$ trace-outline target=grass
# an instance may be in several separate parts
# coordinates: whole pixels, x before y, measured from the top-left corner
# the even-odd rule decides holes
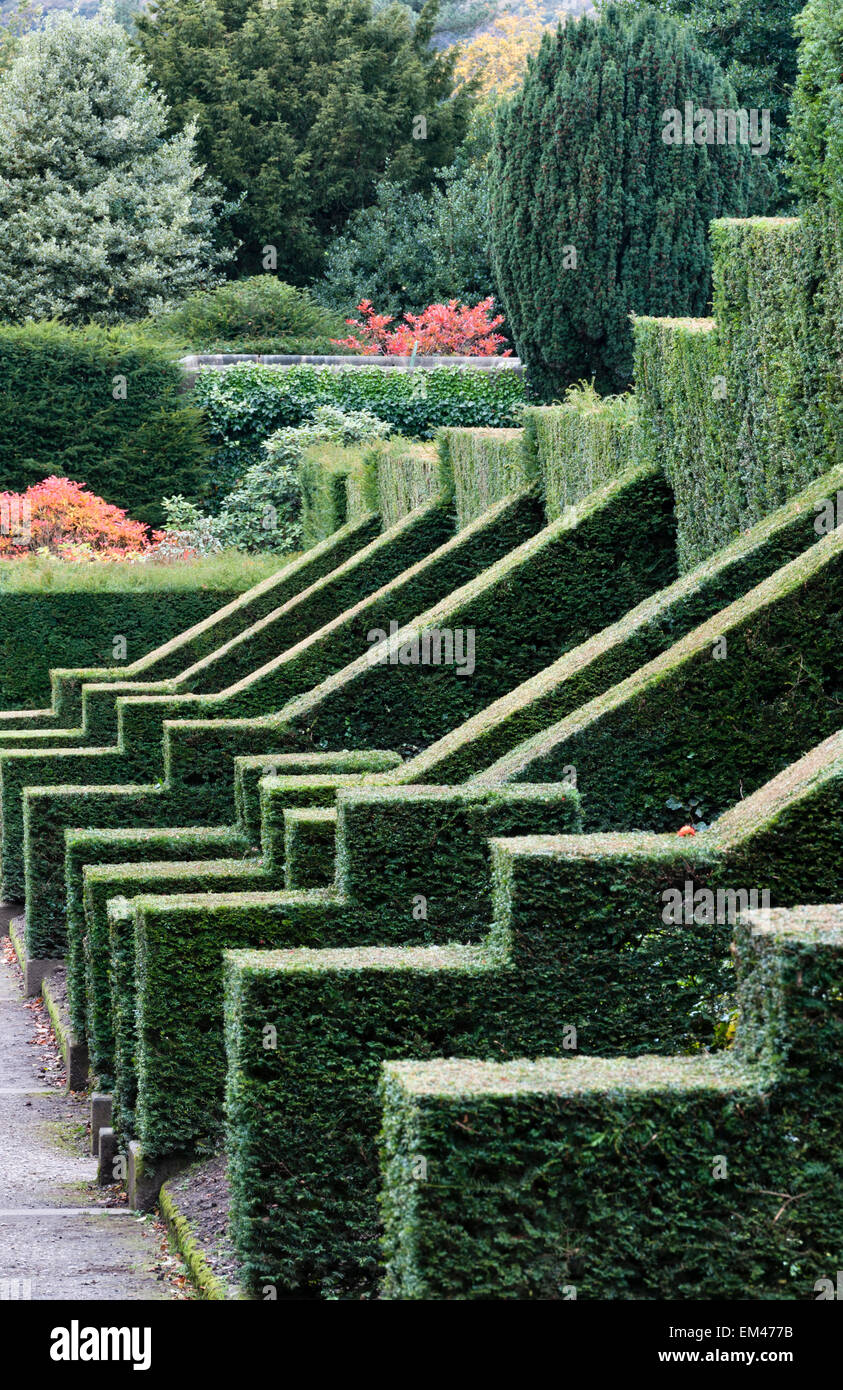
[[[90,592],[161,591],[211,589],[223,591],[245,591],[296,558],[296,553],[280,556],[276,554],[251,555],[228,549],[220,554],[193,560],[166,562],[72,562],[51,557],[29,556],[23,559],[0,561],[0,594],[28,592]]]

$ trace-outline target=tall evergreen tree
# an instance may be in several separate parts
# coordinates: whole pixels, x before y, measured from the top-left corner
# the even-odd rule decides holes
[[[732,82],[741,106],[769,109],[771,113],[770,208],[786,205],[789,200],[787,180],[787,129],[792,91],[796,76],[798,37],[795,21],[805,0],[622,0],[627,6],[640,9],[647,2],[668,16],[684,21],[697,36],[702,46],[718,60]]]
[[[793,181],[796,191],[806,203],[829,201],[839,217],[843,217],[843,8],[838,0],[810,0],[798,20],[798,29],[801,39],[799,54],[799,73],[794,96],[792,122]]]
[[[452,58],[433,51],[429,45],[438,0],[428,3],[415,25],[406,9],[393,6],[373,16],[370,0],[160,0],[151,14],[138,20],[140,45],[154,76],[171,104],[175,123],[197,118],[200,151],[237,205],[228,225],[242,243],[240,262],[245,270],[275,269],[283,278],[300,284],[320,271],[325,243],[354,210],[372,201],[375,184],[389,164],[391,178],[415,188],[428,186],[435,168],[449,164],[465,130],[473,100],[470,90],[453,96]]]
[[[0,85],[0,317],[13,321],[56,317],[72,323],[93,319],[106,323],[142,317],[210,281],[220,256],[211,246],[215,225],[212,197],[197,186],[203,170],[194,161],[191,129],[166,136],[166,104],[152,89],[123,29],[108,15],[92,20],[64,13],[47,18],[44,27],[21,36]]]
[[[570,20],[545,40],[529,67],[524,86],[499,116],[490,180],[493,268],[509,326],[537,391],[548,399],[578,379],[594,377],[600,389],[615,391],[628,385],[633,364],[629,313],[697,316],[706,313],[710,294],[709,222],[717,216],[746,214],[756,159],[741,141],[717,143],[716,111],[734,111],[736,93],[719,66],[684,28],[650,10],[639,14],[611,6],[597,19]]]

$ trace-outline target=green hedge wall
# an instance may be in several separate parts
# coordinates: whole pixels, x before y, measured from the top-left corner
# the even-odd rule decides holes
[[[736,453],[736,420],[724,370],[722,344],[715,321],[638,318],[634,324],[636,376],[636,392],[640,403],[639,452],[653,465],[662,467],[674,491],[678,528],[677,543],[681,569],[688,571],[735,538],[743,528],[761,519],[763,512],[749,518]]]
[[[528,408],[524,412],[525,446],[528,461],[541,477],[547,518],[552,520],[632,466],[642,461],[637,449],[637,411],[635,398],[630,395],[600,397],[589,385],[570,387],[563,404]]]
[[[471,904],[479,883],[476,870],[471,883],[459,870],[463,852],[489,883],[487,838],[497,830],[549,828],[560,832],[578,827],[577,794],[564,786],[495,792],[423,791],[421,805],[406,797],[407,820],[427,835],[429,845],[443,821],[450,821],[451,831],[427,857],[432,907],[428,917],[413,916],[411,897],[398,915],[386,900],[374,906],[318,891],[268,894],[220,895],[194,899],[138,897],[134,910],[137,947],[137,1132],[146,1154],[155,1155],[212,1142],[220,1130],[225,1063],[222,1028],[222,951],[229,946],[313,944],[388,939],[426,941],[471,936],[476,929],[476,917],[469,922],[453,904]],[[434,903],[434,885],[456,876],[448,903]],[[162,866],[163,892],[168,892],[167,869]]]
[[[491,565],[479,576],[390,636],[386,662],[375,662],[369,652],[282,712],[289,736],[314,742],[318,746],[397,747],[405,756],[436,740],[622,614],[628,607],[676,578],[675,535],[670,491],[661,475],[646,469],[630,470]],[[414,644],[425,631],[462,630],[466,657],[469,631],[474,633],[474,668],[470,675],[460,675],[460,666],[413,661]],[[494,508],[458,534],[463,538],[496,515]]]
[[[519,429],[444,429],[439,431],[438,442],[442,465],[454,489],[458,526],[464,526],[506,495],[532,485],[534,481],[529,462],[523,451],[523,431]]]
[[[635,374],[640,426],[638,447],[642,461],[662,467],[676,490],[680,561],[684,570],[710,555],[843,459],[843,289],[843,233],[839,219],[827,210],[815,209],[798,219],[724,219],[712,223],[714,262],[714,320],[637,319],[635,323]]]
[[[0,588],[0,708],[11,710],[49,707],[51,699],[50,669],[58,667],[107,667],[114,678],[122,679],[128,668],[140,658],[238,598],[238,593],[210,589],[109,592],[59,591],[4,593]],[[119,638],[125,638],[125,656],[114,656],[124,650]]]
[[[357,524],[350,524],[300,558],[284,565],[231,602],[215,610],[211,615],[119,670],[120,683],[137,679],[145,682],[170,679],[204,659],[319,580],[331,570],[337,568],[379,534],[379,519],[371,517]],[[50,673],[52,691],[51,708],[36,714],[0,711],[0,746],[13,747],[18,729],[67,730],[82,726],[84,714],[82,692],[84,684],[112,681],[118,672],[106,667],[73,669],[53,668]],[[107,743],[117,733],[113,708],[109,722],[91,735]]]
[[[374,544],[390,563],[405,564],[410,540],[419,545],[419,562],[372,596],[260,669],[226,696],[132,696],[129,688],[118,701],[118,744],[111,748],[61,749],[50,752],[6,752],[0,760],[4,801],[3,883],[7,896],[16,897],[26,888],[28,945],[32,955],[61,951],[64,880],[61,845],[54,843],[55,824],[48,785],[146,783],[161,777],[160,791],[135,799],[136,824],[155,824],[218,823],[234,816],[233,760],[235,755],[313,749],[313,740],[291,733],[278,714],[270,721],[225,716],[270,714],[299,690],[307,690],[366,647],[366,632],[393,619],[403,622],[475,576],[534,533],[541,521],[537,504],[529,497],[514,500],[429,553],[435,528],[452,527],[448,510],[436,505],[413,515]],[[60,826],[71,826],[67,801],[59,792],[54,803]],[[344,724],[334,747],[345,748],[356,742]],[[27,814],[27,788],[40,785],[44,795],[31,799]],[[171,816],[168,821],[144,822],[148,814]],[[125,808],[122,823],[131,824],[132,807]]]
[[[207,659],[199,669],[188,670],[183,680],[141,687],[128,683],[83,687],[83,714],[87,716],[85,733],[98,742],[96,747],[53,749],[51,732],[20,737],[17,746],[0,754],[0,774],[4,804],[3,873],[6,891],[14,898],[20,890],[21,792],[26,785],[73,783],[78,780],[107,782],[150,781],[163,775],[163,722],[166,718],[268,713],[351,659],[364,643],[368,625],[383,613],[374,596],[387,588],[389,611],[411,615],[419,602],[447,591],[455,583],[474,574],[488,554],[487,548],[466,542],[447,551],[443,559],[402,582],[395,578],[413,558],[420,562],[437,552],[452,534],[452,516],[446,509],[433,507],[406,522],[397,534],[385,535]],[[512,538],[512,530],[501,526],[487,544],[503,553]],[[217,689],[218,684],[235,686],[231,698]],[[515,535],[530,534],[529,517],[523,532],[515,525]]]
[[[303,547],[308,548],[331,535],[348,521],[357,521],[378,510],[377,468],[374,453],[364,445],[316,444],[308,449],[298,466],[298,477],[301,494],[301,522]]]
[[[377,499],[384,526],[389,527],[407,514],[441,494],[450,499],[453,491],[447,473],[443,470],[435,445],[415,442],[399,437],[373,445],[368,457],[375,466]]]
[[[53,473],[87,484],[93,492],[126,509],[132,518],[155,524],[163,522],[160,497],[180,492],[188,496],[203,496],[210,485],[210,445],[201,413],[182,393],[183,377],[174,352],[131,333],[92,326],[79,329],[52,322],[0,327],[0,487],[19,491]],[[125,378],[125,398],[120,398],[123,382],[116,378]]]
[[[584,800],[586,827],[593,830],[625,829],[674,830],[692,818],[691,805],[707,823],[840,726],[839,653],[843,604],[843,530],[836,530],[627,679],[486,768],[478,781],[551,781],[573,766]]]
[[[543,1060],[497,1064],[475,1061],[386,1064],[382,1085],[386,1298],[524,1298],[816,1300],[820,1281],[835,1287],[843,1246],[841,1022],[835,1004],[843,979],[843,910],[839,907],[801,907],[741,917],[736,932],[739,1013],[734,1057]]]
[[[524,742],[623,680],[815,543],[817,512],[843,488],[842,468],[833,470],[723,550],[574,649],[403,764],[391,780],[415,783],[460,782],[482,771]]]
[[[386,945],[371,950],[356,936],[354,948],[301,935],[294,950],[234,951],[227,954],[228,1135],[235,1237],[251,1284],[276,1284],[278,1295],[363,1298],[378,1288],[376,1139],[379,1119],[374,1094],[379,1062],[406,1058],[474,1057],[497,1063],[520,1056],[564,1056],[581,1068],[583,1086],[601,1080],[594,1056],[663,1054],[649,1072],[649,1083],[677,1072],[670,1054],[723,1046],[734,984],[730,920],[665,922],[663,908],[667,889],[762,889],[778,874],[772,901],[799,902],[807,888],[835,898],[843,891],[840,857],[831,851],[842,813],[843,737],[838,734],[724,818],[723,828],[690,840],[648,835],[531,836],[490,841],[495,902],[493,927],[481,944],[425,947]],[[674,1142],[678,1162],[668,1190],[701,1174],[684,1131],[673,1142],[669,1124],[665,1151]],[[600,1216],[625,1195],[624,1181],[598,1183]],[[591,1144],[577,1151],[590,1189],[601,1153]],[[708,1112],[691,1105],[687,1114],[697,1145]],[[652,1148],[652,1125],[643,1137],[630,1134],[632,1156]],[[473,1215],[482,1216],[484,1164],[480,1161]],[[697,1078],[699,1100],[722,1088],[707,1075]],[[674,1217],[688,1235],[696,1220],[677,1203]],[[666,1221],[647,1201],[655,1236]],[[659,1150],[646,1158],[645,1173],[660,1165]],[[732,1132],[735,1139],[753,1133],[751,1123]],[[274,1049],[264,1043],[268,1025],[275,1029]],[[831,1009],[835,1039],[840,1027],[836,1006]],[[693,1074],[700,1061],[679,1062]],[[620,1063],[626,1085],[634,1071]],[[694,1259],[705,1243],[691,1241]],[[669,1277],[657,1266],[651,1278]]]
[[[843,381],[840,374],[842,318],[830,311],[829,288],[824,285],[834,223],[819,216],[804,220],[752,219],[742,222],[726,220],[712,224],[715,272],[714,311],[722,341],[730,397],[739,423],[736,444],[747,515],[755,520],[843,457]],[[840,224],[833,237],[838,253],[835,277],[839,280]]]

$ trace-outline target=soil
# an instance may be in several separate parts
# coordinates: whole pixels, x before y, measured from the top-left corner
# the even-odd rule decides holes
[[[241,1270],[229,1233],[230,1186],[227,1174],[225,1155],[221,1153],[197,1163],[169,1181],[168,1187],[179,1211],[191,1224],[196,1241],[214,1274],[227,1285],[233,1297],[237,1296]]]

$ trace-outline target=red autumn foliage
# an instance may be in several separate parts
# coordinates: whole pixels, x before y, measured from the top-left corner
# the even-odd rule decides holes
[[[504,336],[494,331],[504,323],[503,314],[491,317],[494,301],[491,295],[473,307],[462,305],[455,299],[445,304],[432,304],[418,316],[407,312],[392,331],[393,316],[376,313],[370,301],[363,299],[357,307],[363,320],[346,319],[350,327],[357,329],[361,336],[352,335],[342,340],[330,340],[335,344],[369,355],[411,355],[414,349],[421,355],[511,356],[511,348],[499,354],[498,349],[505,340]]]
[[[71,560],[112,559],[136,558],[150,553],[151,540],[147,526],[128,517],[124,511],[96,496],[83,485],[66,478],[51,476],[32,486],[22,494],[0,493],[0,559],[13,559],[40,552]]]

